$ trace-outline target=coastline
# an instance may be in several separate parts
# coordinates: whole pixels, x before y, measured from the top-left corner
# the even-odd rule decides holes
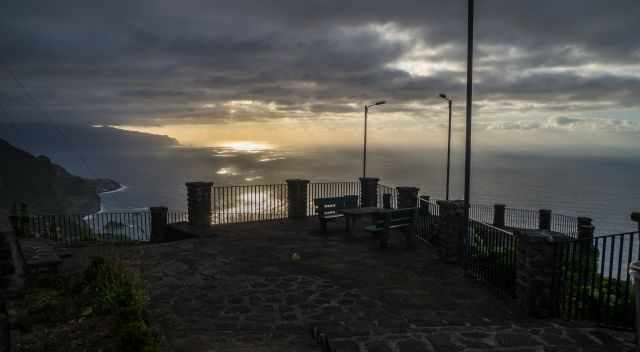
[[[125,190],[128,189],[128,186],[122,184],[118,184],[121,186],[119,188],[112,190],[102,192],[98,192],[98,195],[108,194],[113,193],[120,192]]]

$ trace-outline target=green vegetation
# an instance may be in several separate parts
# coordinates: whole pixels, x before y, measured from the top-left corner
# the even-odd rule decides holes
[[[561,311],[567,317],[594,320],[611,325],[632,326],[634,320],[635,302],[632,282],[608,277],[598,272],[599,260],[601,256],[599,250],[589,242],[585,242],[583,246],[577,245],[569,247],[564,251],[560,271],[562,275],[559,279],[561,298]]]
[[[148,295],[139,276],[128,270],[120,263],[97,257],[91,263],[84,273],[70,276],[54,276],[41,279],[29,289],[21,304],[21,313],[18,321],[23,332],[23,342],[19,348],[20,351],[86,351],[87,347],[100,346],[103,351],[143,352],[159,351],[159,340],[158,335],[151,326],[147,312]]]
[[[490,282],[497,287],[498,287],[515,295],[516,276],[515,249],[515,239],[504,237],[510,235],[502,234],[497,234],[491,235],[488,229],[480,225],[472,226],[472,240],[469,249],[471,252],[470,270],[476,277]]]

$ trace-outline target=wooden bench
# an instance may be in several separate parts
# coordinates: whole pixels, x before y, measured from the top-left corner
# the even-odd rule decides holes
[[[358,195],[349,195],[349,196],[318,198],[314,199],[314,204],[316,208],[316,211],[324,233],[327,231],[327,224],[328,222],[344,218],[344,215],[338,212],[339,209],[357,208],[358,204]]]
[[[380,243],[380,248],[384,248],[388,247],[389,236],[392,230],[403,230],[405,233],[405,241],[407,248],[413,247],[414,241],[414,237],[416,234],[419,208],[405,208],[403,209],[399,209],[391,210],[381,214],[382,219],[377,220],[374,224],[365,227],[365,230],[379,237]]]
[[[53,245],[50,241],[42,239],[35,239],[30,238],[26,239],[20,239],[21,252],[25,267],[28,273],[57,273],[59,266],[62,262]]]

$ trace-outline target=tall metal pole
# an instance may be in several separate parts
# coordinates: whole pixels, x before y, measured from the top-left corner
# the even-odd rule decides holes
[[[449,200],[450,178],[450,160],[451,138],[451,134],[452,112],[452,101],[448,99],[449,115],[448,136],[447,162],[446,188],[446,200]]]
[[[364,108],[365,117],[364,122],[364,138],[363,159],[363,178],[366,177],[366,167],[367,147],[367,124],[368,106],[365,105]]]
[[[472,90],[473,68],[473,55],[474,11],[474,0],[468,0],[468,12],[467,65],[466,105],[466,134],[465,157],[465,174],[464,197],[464,206],[465,228],[466,238],[469,238],[469,228],[468,224],[469,220],[470,190],[471,147],[471,136],[472,114]]]

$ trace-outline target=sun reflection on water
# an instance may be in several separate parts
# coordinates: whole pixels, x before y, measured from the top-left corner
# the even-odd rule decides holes
[[[265,143],[260,143],[248,141],[237,141],[233,142],[229,142],[222,145],[222,147],[229,149],[236,152],[255,153],[263,152],[269,150],[273,149],[273,146]]]

